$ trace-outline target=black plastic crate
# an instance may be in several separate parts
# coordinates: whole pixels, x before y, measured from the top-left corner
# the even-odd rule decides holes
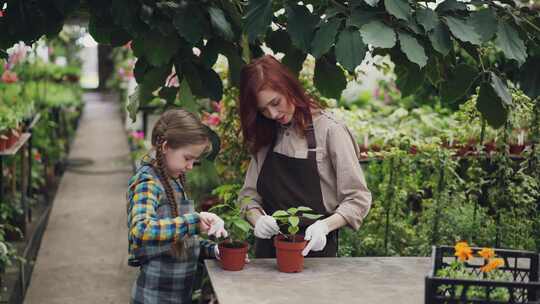
[[[436,276],[437,271],[449,265],[458,258],[454,256],[454,247],[448,246],[433,247],[432,256],[432,261],[433,265],[432,270],[425,278],[425,304],[446,303],[480,303],[484,304],[499,303],[522,304],[520,303],[540,304],[539,259],[539,255],[535,252],[514,250],[494,249],[496,256],[504,260],[505,265],[497,269],[511,274],[514,281],[500,281],[486,280],[482,279],[482,273],[480,269],[483,265],[483,259],[479,258],[466,262],[466,268],[471,269],[474,273],[478,275],[479,280],[441,278]],[[506,288],[510,297],[508,301],[502,301],[490,298],[491,292],[496,288]],[[467,291],[472,287],[477,287],[484,291],[485,298],[480,299],[476,298],[468,298]],[[470,247],[476,252],[482,249],[477,247]],[[463,288],[458,295],[458,289],[461,287]]]

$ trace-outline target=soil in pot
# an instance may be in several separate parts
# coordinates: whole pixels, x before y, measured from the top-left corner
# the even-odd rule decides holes
[[[283,235],[279,235],[274,238],[274,245],[276,249],[276,255],[278,267],[279,271],[289,273],[302,272],[304,267],[304,256],[301,254],[307,243],[308,242],[304,240],[303,236],[297,235],[294,238],[294,242],[291,236],[287,238]]]
[[[245,265],[245,261],[248,250],[248,246],[247,242],[233,241],[227,240],[218,244],[220,256],[221,265],[224,270],[233,271],[238,271],[242,270]]]

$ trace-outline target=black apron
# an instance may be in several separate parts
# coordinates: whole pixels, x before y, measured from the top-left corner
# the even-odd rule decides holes
[[[316,158],[316,149],[317,145],[313,125],[310,117],[305,132],[308,145],[308,158],[304,159],[289,157],[273,151],[276,141],[277,135],[270,146],[258,178],[257,189],[262,198],[263,209],[269,216],[278,210],[286,210],[292,207],[306,206],[311,208],[316,213],[327,217],[331,215],[324,207]],[[338,249],[338,229],[327,234],[327,242],[323,251],[310,252],[307,257],[336,257]],[[256,238],[255,245],[255,252],[256,258],[275,258],[275,250],[272,239],[262,239]],[[299,234],[304,235],[306,227],[316,221],[302,218],[299,227]],[[279,227],[283,233],[288,233],[284,227]]]

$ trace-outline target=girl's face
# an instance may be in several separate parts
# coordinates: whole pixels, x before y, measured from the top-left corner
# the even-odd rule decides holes
[[[175,149],[170,148],[165,141],[162,151],[165,158],[167,170],[171,176],[177,176],[188,172],[193,169],[194,163],[199,160],[200,156],[204,153],[208,146],[208,142],[200,144],[195,144],[189,145]]]
[[[295,110],[295,106],[287,100],[287,98],[281,94],[271,89],[265,89],[258,92],[257,97],[257,103],[258,111],[264,116],[269,119],[275,120],[281,124],[286,124],[290,123],[293,117]]]

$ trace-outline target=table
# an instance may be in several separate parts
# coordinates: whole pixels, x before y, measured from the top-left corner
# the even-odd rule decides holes
[[[289,274],[277,271],[276,259],[254,259],[242,271],[234,272],[222,270],[217,260],[205,260],[206,268],[216,295],[220,304],[233,304],[254,303],[263,304],[280,303],[336,304],[340,303],[377,304],[393,303],[408,304],[420,304],[424,302],[424,278],[431,268],[431,258],[423,257],[358,257],[354,258],[313,258],[305,259],[304,272]]]

